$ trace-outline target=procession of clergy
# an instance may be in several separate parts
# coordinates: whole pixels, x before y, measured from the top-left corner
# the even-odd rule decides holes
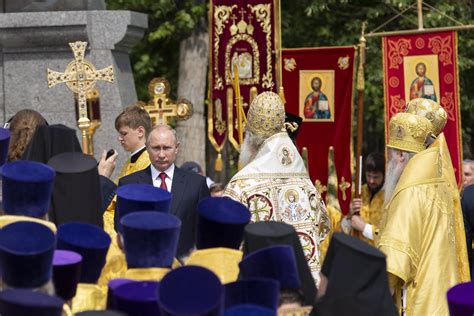
[[[146,315],[474,315],[474,283],[470,283],[469,264],[461,201],[443,131],[447,114],[434,100],[414,98],[407,106],[406,112],[396,114],[389,122],[387,173],[382,157],[378,170],[371,170],[367,157],[367,173],[378,171],[381,179],[367,182],[362,199],[353,202],[348,220],[353,227],[351,234],[336,232],[342,217],[323,201],[309,178],[304,162],[285,128],[285,109],[280,97],[272,92],[263,92],[251,102],[239,162],[242,167],[226,186],[223,197],[210,197],[205,177],[174,165],[180,144],[175,131],[167,125],[152,126],[148,113],[138,106],[128,106],[115,120],[121,146],[131,155],[115,181],[110,180],[117,155],[103,156],[99,162],[81,152],[74,130],[62,125],[49,124],[34,110],[22,110],[13,117],[8,129],[0,129],[0,137],[3,214],[0,218],[0,315]]]

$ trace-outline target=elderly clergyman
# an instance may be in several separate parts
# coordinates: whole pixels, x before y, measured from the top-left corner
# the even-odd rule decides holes
[[[443,160],[439,147],[428,146],[432,138],[433,127],[429,120],[419,115],[407,113],[397,113],[389,122],[388,161],[385,185],[386,216],[381,225],[381,234],[378,247],[387,257],[387,270],[389,274],[389,282],[401,315],[449,315],[446,301],[446,291],[460,281],[456,253],[456,231],[453,199],[449,184],[443,175]]]
[[[246,128],[244,142],[241,147],[239,163],[242,168],[230,181],[225,191],[224,195],[240,202],[247,206],[250,210],[253,222],[264,221],[282,221],[294,226],[298,234],[314,279],[319,281],[320,261],[319,245],[326,237],[330,228],[330,223],[324,203],[309,177],[303,161],[297,149],[284,129],[285,112],[283,103],[278,95],[272,92],[264,92],[256,97],[251,104],[248,113],[248,122]]]

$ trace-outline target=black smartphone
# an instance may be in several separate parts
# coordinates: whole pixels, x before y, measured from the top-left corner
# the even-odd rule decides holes
[[[106,156],[106,160],[110,158],[115,152],[115,150],[113,149],[111,149],[107,152]]]

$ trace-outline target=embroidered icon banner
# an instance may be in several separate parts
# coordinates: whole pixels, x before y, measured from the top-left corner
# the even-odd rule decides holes
[[[209,86],[208,126],[208,137],[215,148],[219,153],[228,138],[235,148],[239,148],[236,117],[235,95],[233,87],[233,66],[237,65],[239,74],[240,90],[245,113],[248,111],[248,106],[256,95],[264,91],[277,91],[275,64],[276,60],[275,51],[276,47],[275,24],[275,0],[211,0],[209,12],[210,49]]]
[[[351,162],[352,111],[354,62],[355,50],[353,46],[341,47],[286,49],[282,50],[282,58],[283,62],[282,77],[286,101],[286,111],[298,115],[303,118],[297,140],[298,147],[308,149],[308,164],[310,177],[324,198],[328,182],[328,155],[330,148],[333,148],[334,160],[338,183],[338,200],[342,211],[345,215],[349,210],[352,183]]]
[[[388,135],[388,124],[391,117],[398,112],[405,111],[406,105],[413,98],[426,98],[436,101],[446,110],[448,117],[447,123],[443,131],[445,135],[454,169],[458,186],[462,183],[462,171],[461,167],[462,159],[461,127],[459,101],[459,92],[457,62],[457,37],[454,31],[406,35],[400,35],[383,37],[384,92],[385,96],[385,135],[387,141]]]

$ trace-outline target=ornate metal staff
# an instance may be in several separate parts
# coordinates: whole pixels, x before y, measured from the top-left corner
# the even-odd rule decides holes
[[[87,42],[76,41],[69,44],[74,54],[74,60],[69,63],[63,73],[48,69],[47,79],[49,88],[61,83],[65,83],[69,90],[78,95],[78,106],[79,118],[77,122],[77,126],[81,130],[82,138],[82,148],[84,153],[93,155],[92,135],[90,130],[91,124],[87,111],[87,100],[86,96],[87,92],[94,88],[97,81],[100,80],[114,83],[114,73],[112,65],[97,71],[93,64],[84,58]]]

